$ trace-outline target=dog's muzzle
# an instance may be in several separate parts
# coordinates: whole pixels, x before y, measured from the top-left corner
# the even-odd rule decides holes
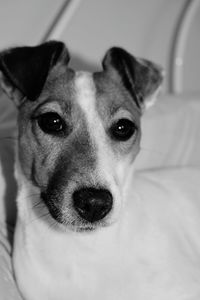
[[[75,209],[78,213],[81,218],[91,223],[93,223],[102,219],[109,213],[112,208],[113,204],[113,199],[112,195],[108,190],[104,189],[99,189],[93,188],[89,187],[91,188],[82,188],[78,190],[76,190],[73,194],[73,204]]]

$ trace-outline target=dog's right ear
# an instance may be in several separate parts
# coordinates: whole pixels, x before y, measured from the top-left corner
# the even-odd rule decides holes
[[[12,48],[7,50],[0,53],[0,84],[2,88],[8,95],[12,99],[13,99],[17,106],[20,106],[22,99],[26,98],[29,100],[34,101],[40,94],[50,71],[55,65],[59,63],[67,65],[70,59],[69,54],[66,47],[64,43],[57,41],[49,41],[38,46],[32,47],[22,47]]]

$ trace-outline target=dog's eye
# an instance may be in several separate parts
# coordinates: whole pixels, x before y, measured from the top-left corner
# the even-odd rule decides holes
[[[44,113],[37,117],[37,121],[39,126],[45,133],[50,134],[59,134],[63,132],[66,126],[64,121],[63,120],[57,113],[53,112],[47,112],[49,113]]]
[[[124,118],[119,120],[111,126],[110,131],[112,138],[119,141],[126,141],[132,137],[136,132],[137,129],[136,128],[135,124],[131,121],[127,119]]]

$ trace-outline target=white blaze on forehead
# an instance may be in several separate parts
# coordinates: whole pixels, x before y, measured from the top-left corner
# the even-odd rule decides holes
[[[94,121],[94,117],[98,117],[95,111],[95,97],[96,91],[94,83],[91,74],[86,72],[77,72],[76,74],[75,83],[76,99],[81,108],[84,112],[87,118],[88,123],[90,124]]]
[[[92,140],[96,147],[97,151],[96,155],[97,157],[97,164],[98,172],[105,176],[105,172],[108,166],[112,163],[111,152],[106,142],[106,133],[104,127],[103,121],[98,113],[96,106],[96,90],[94,82],[91,74],[86,72],[78,72],[75,79],[75,83],[76,99],[81,108],[84,113],[88,127],[88,131]],[[106,172],[106,173],[110,174],[110,170]]]
[[[114,212],[113,216],[117,215],[120,209],[120,194],[118,184],[120,179],[117,173],[117,162],[114,156],[114,154],[109,144],[107,134],[106,135],[104,120],[100,116],[97,110],[96,101],[96,91],[95,84],[93,80],[92,74],[84,72],[77,72],[75,80],[75,97],[81,109],[84,113],[87,124],[90,137],[95,146],[96,165],[96,173],[98,177],[98,184],[106,185],[113,195],[115,206]],[[104,103],[105,106],[105,100]]]
[[[75,82],[76,100],[84,113],[88,127],[88,129],[90,136],[92,140],[95,144],[97,149],[100,148],[100,147],[102,143],[105,138],[105,131],[103,125],[103,121],[100,117],[96,109],[96,90],[94,82],[92,76],[92,74],[85,72],[77,72],[75,80]]]

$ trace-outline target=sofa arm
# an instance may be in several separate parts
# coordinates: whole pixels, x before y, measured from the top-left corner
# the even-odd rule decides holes
[[[7,228],[5,224],[1,222],[0,225],[0,299],[5,300],[22,300],[22,299],[19,293],[15,282],[12,268],[11,255],[11,248],[10,241],[9,241],[12,237],[12,230],[11,228]]]

